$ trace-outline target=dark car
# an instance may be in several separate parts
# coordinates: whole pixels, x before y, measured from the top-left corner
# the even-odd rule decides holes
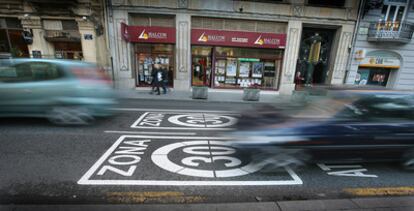
[[[234,138],[233,145],[238,148],[249,153],[255,160],[265,159],[279,166],[294,164],[302,164],[306,162],[341,162],[345,163],[367,161],[386,161],[396,160],[401,161],[406,168],[414,169],[414,95],[410,93],[382,92],[364,93],[340,95],[342,97],[331,97],[317,100],[315,104],[307,106],[326,113],[322,115],[315,115],[314,111],[309,112],[304,110],[294,115],[286,115],[281,111],[269,109],[259,110],[255,113],[250,111],[247,116],[242,117],[238,124],[239,130],[233,133]]]

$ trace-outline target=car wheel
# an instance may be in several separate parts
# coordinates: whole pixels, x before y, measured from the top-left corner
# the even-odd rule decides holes
[[[412,171],[414,171],[414,149],[410,149],[412,150],[409,150],[405,153],[403,158],[403,162],[402,164],[404,169]]]
[[[49,113],[48,116],[49,121],[55,124],[60,125],[86,125],[90,124],[94,121],[94,117],[91,114],[88,109],[83,107],[77,106],[56,106],[58,107],[53,107]]]

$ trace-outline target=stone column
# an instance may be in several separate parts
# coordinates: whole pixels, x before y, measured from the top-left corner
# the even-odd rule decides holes
[[[282,75],[279,93],[285,95],[291,95],[293,90],[295,86],[294,82],[294,78],[299,51],[301,38],[302,28],[302,21],[292,20],[288,22],[287,37],[287,41],[285,50],[284,55],[282,71]]]
[[[189,14],[181,13],[177,13],[176,18],[176,26],[177,30],[176,31],[176,63],[175,70],[176,72],[174,82],[174,88],[177,90],[189,90],[190,86],[191,72],[191,17]]]
[[[77,19],[76,19],[81,37],[82,52],[83,54],[84,61],[93,63],[97,63],[97,48],[96,35],[93,23],[87,20],[85,20],[81,18]]]
[[[25,17],[21,16],[23,17],[18,17],[21,21],[23,28],[28,29],[30,29],[33,35],[33,43],[29,45],[28,46],[29,53],[32,58],[32,52],[35,51],[40,51],[43,58],[54,58],[54,48],[53,44],[46,41],[44,37],[45,33],[44,29],[42,27],[42,22],[40,17],[33,16]]]
[[[333,48],[332,50],[336,50],[335,56],[335,60],[334,64],[333,71],[330,76],[331,81],[329,82],[332,84],[343,84],[345,75],[345,71],[347,67],[347,62],[350,55],[349,54],[350,49],[352,42],[352,37],[354,29],[354,25],[343,25],[341,29],[340,34],[339,41],[336,49]]]
[[[115,78],[115,84],[116,88],[123,89],[131,89],[135,88],[135,84],[133,64],[133,51],[131,48],[133,47],[131,43],[129,43],[122,39],[121,30],[121,22],[128,24],[128,12],[121,10],[113,10],[113,18],[110,18],[108,25],[108,37],[110,45],[109,46],[113,63],[114,72]]]

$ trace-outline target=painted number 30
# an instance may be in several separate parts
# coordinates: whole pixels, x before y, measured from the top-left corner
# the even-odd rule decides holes
[[[177,174],[189,176],[200,177],[218,178],[242,176],[258,171],[263,167],[252,162],[251,162],[246,165],[243,165],[240,159],[233,157],[236,152],[236,150],[224,142],[218,141],[188,141],[184,142],[179,142],[170,144],[162,147],[154,151],[151,157],[152,161],[159,167],[163,169]],[[185,152],[180,156],[184,156],[177,161],[180,163],[175,163],[169,159],[169,154],[179,149],[180,152]],[[222,168],[217,169],[214,164],[223,165]],[[207,170],[205,166],[211,166]],[[181,155],[177,153],[176,155]]]
[[[231,167],[235,167],[241,164],[241,162],[238,158],[227,156],[235,153],[235,149],[229,147],[221,146],[193,146],[189,147],[183,148],[183,152],[194,156],[187,157],[182,159],[181,162],[185,165],[194,167],[198,167],[201,162],[208,163],[213,163],[220,160],[225,162],[224,165],[229,168]]]

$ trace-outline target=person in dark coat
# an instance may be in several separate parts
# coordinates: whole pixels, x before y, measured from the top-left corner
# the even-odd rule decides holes
[[[154,64],[154,67],[152,71],[152,89],[151,93],[155,92],[154,91],[154,89],[157,93],[157,95],[160,95],[160,86],[162,83],[162,71],[160,65],[161,64]]]
[[[167,93],[168,79],[168,73],[166,68],[163,68],[161,69],[162,73],[162,78],[161,85],[163,90],[163,94],[166,94]]]

